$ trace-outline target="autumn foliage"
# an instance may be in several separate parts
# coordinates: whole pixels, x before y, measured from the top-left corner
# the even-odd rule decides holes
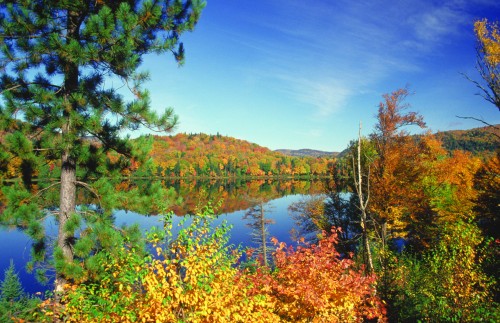
[[[227,245],[227,228],[223,225],[212,229],[213,210],[209,205],[202,213],[185,223],[175,238],[170,235],[170,221],[166,220],[164,230],[154,229],[147,234],[152,246],[152,254],[143,256],[133,250],[122,249],[120,253],[103,261],[103,271],[99,280],[70,286],[62,307],[56,303],[45,302],[42,306],[43,316],[39,320],[57,318],[72,322],[359,322],[369,318],[376,318],[384,322],[384,306],[376,295],[375,276],[364,276],[351,259],[342,259],[336,250],[337,238],[335,232],[315,245],[301,245],[295,250],[274,239],[276,250],[274,254],[275,269],[258,265],[237,267],[240,254]]]
[[[150,175],[161,176],[173,176],[188,177],[192,176],[213,177],[233,177],[250,176],[254,177],[271,176],[287,176],[285,177],[328,175],[333,158],[315,157],[306,157],[302,158],[286,156],[278,152],[274,152],[266,148],[246,141],[219,135],[193,134],[185,134],[181,133],[174,136],[153,136],[153,145],[150,153],[153,163],[148,171]]]
[[[492,292],[492,286],[495,280],[484,272],[482,267],[486,259],[486,255],[481,235],[475,224],[459,221],[451,225],[445,225],[442,229],[442,237],[436,246],[423,253],[421,261],[408,255],[399,256],[399,262],[395,263],[392,274],[398,276],[395,282],[399,290],[391,301],[392,305],[396,307],[393,314],[399,317],[393,321],[413,322],[417,321],[436,322],[497,322],[500,317],[500,307],[493,301]]]
[[[354,261],[346,258],[342,259],[336,248],[338,241],[337,233],[333,231],[328,237],[322,240],[316,245],[302,244],[295,249],[273,238],[273,242],[277,248],[274,255],[275,267],[274,271],[269,272],[261,268],[247,279],[252,279],[254,287],[253,293],[258,294],[264,291],[274,306],[273,311],[285,322],[360,322],[366,319],[378,318],[382,322],[385,313],[384,308],[380,300],[376,295],[376,276],[364,276],[363,271],[355,268]]]
[[[496,106],[500,112],[500,31],[498,21],[494,22],[490,22],[486,19],[475,21],[474,28],[478,44],[477,49],[478,51],[477,68],[485,84],[485,85],[474,82],[482,92],[481,95],[488,101]]]

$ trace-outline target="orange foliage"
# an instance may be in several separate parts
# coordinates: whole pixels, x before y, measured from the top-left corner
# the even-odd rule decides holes
[[[475,188],[478,192],[475,209],[481,219],[481,224],[483,228],[487,233],[500,241],[500,216],[499,218],[500,210],[500,148],[494,156],[486,161],[477,172],[474,180]]]
[[[322,240],[316,245],[310,245],[300,246],[295,250],[273,239],[277,249],[274,255],[276,270],[271,273],[264,270],[258,270],[255,274],[245,276],[246,279],[250,279],[254,287],[253,291],[256,295],[265,291],[274,305],[273,311],[282,318],[284,322],[361,322],[366,319],[378,318],[379,321],[385,321],[385,309],[380,299],[376,295],[375,276],[364,276],[363,271],[355,269],[353,261],[349,259],[342,259],[336,249],[338,238],[336,232],[332,231],[330,236]]]
[[[425,127],[422,117],[414,112],[406,112],[408,105],[403,102],[408,95],[407,89],[400,89],[389,95],[384,95],[384,102],[380,103],[378,113],[378,122],[375,133],[371,137],[375,144],[377,157],[373,164],[373,170],[370,177],[372,190],[369,207],[379,223],[386,223],[389,230],[395,232],[399,235],[405,236],[408,216],[421,206],[422,192],[414,184],[422,171],[417,157],[423,153],[418,144],[402,127],[410,125],[416,125],[420,127]]]
[[[135,306],[142,315],[142,322],[176,322],[180,321],[195,322],[277,322],[279,318],[270,312],[271,305],[265,297],[253,296],[247,296],[249,287],[235,281],[238,269],[231,266],[231,262],[226,261],[225,249],[221,252],[219,244],[215,240],[205,245],[197,244],[191,249],[184,245],[175,244],[171,247],[175,252],[175,258],[155,260],[149,265],[143,282],[145,295]]]
[[[369,207],[376,223],[386,223],[388,231],[394,235],[404,237],[412,230],[412,238],[427,247],[438,232],[437,227],[449,222],[469,219],[474,216],[473,210],[477,193],[474,189],[474,176],[481,164],[478,158],[474,158],[470,153],[455,151],[450,157],[437,138],[429,133],[418,137],[411,136],[400,127],[411,125],[425,126],[422,117],[413,112],[403,112],[408,106],[403,101],[408,94],[406,90],[399,90],[389,95],[384,95],[385,102],[380,104],[378,116],[377,132],[371,135],[376,147],[377,157],[373,164],[373,170],[371,174],[371,197]]]
[[[241,140],[230,137],[208,135],[204,134],[188,135],[180,133],[174,136],[155,136],[150,154],[154,162],[153,174],[159,176],[201,176],[216,177],[227,176],[232,177],[246,175],[250,176],[305,175],[329,175],[329,170],[328,166],[334,159],[306,157],[302,158],[285,156],[278,152],[273,152],[266,148]],[[176,164],[181,159],[185,164],[183,169],[176,169]],[[270,170],[263,168],[262,163],[272,166]]]
[[[180,231],[177,238],[162,247],[159,243],[165,240],[165,233],[156,229],[147,234],[156,252],[156,257],[141,257],[132,250],[121,249],[118,254],[106,256],[102,259],[103,272],[97,282],[67,287],[68,293],[65,297],[66,304],[63,308],[56,303],[44,302],[41,306],[42,310],[49,319],[58,317],[70,322],[318,322],[361,322],[365,319],[377,319],[381,322],[385,321],[385,310],[380,300],[375,294],[375,276],[364,276],[361,270],[355,270],[353,260],[342,259],[336,250],[337,238],[335,232],[328,238],[320,241],[318,245],[303,245],[294,250],[274,240],[278,247],[275,253],[276,270],[271,273],[267,267],[258,266],[255,271],[241,270],[234,265],[238,258],[238,252],[232,253],[227,244],[227,232],[222,226],[211,231],[209,219],[214,219],[208,206],[204,213],[192,219],[192,224]],[[172,230],[170,222],[164,223],[166,235]]]
[[[18,157],[13,157],[9,162],[7,165],[7,178],[12,178],[21,177],[21,169],[22,159]]]

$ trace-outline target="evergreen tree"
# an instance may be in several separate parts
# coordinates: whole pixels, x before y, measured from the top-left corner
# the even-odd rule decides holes
[[[11,260],[9,268],[5,270],[3,281],[0,282],[0,322],[19,322],[30,321],[28,322],[36,321],[34,314],[37,310],[40,302],[40,299],[31,296],[25,293],[17,273],[16,273],[13,261]]]
[[[5,270],[4,279],[1,283],[0,288],[0,298],[2,301],[11,302],[17,301],[24,296],[24,292],[18,275],[15,271],[15,268],[12,260],[11,260],[9,268]]]
[[[20,158],[24,184],[4,187],[3,192],[8,201],[8,206],[2,216],[5,222],[28,228],[28,232],[37,242],[38,247],[44,245],[44,232],[40,221],[44,216],[38,203],[28,191],[33,188],[31,179],[43,170],[43,164],[56,160],[60,170],[60,181],[46,185],[42,183],[37,184],[38,196],[57,189],[50,197],[58,200],[57,217],[59,228],[54,256],[56,268],[56,291],[61,291],[68,278],[86,277],[79,260],[97,250],[115,245],[122,234],[112,230],[107,211],[89,219],[86,213],[76,212],[77,187],[90,191],[108,211],[120,200],[103,178],[92,183],[91,179],[100,178],[110,169],[106,167],[111,152],[116,151],[121,156],[115,166],[132,157],[141,160],[144,144],[135,145],[126,138],[119,137],[120,131],[135,130],[143,126],[156,131],[170,131],[178,120],[170,108],[159,116],[151,109],[148,91],[140,87],[149,75],[138,71],[144,54],[172,52],[179,63],[183,62],[184,50],[179,38],[182,33],[193,29],[204,5],[202,0],[147,1],[134,0],[120,1],[102,0],[94,1],[72,0],[18,0],[12,1],[0,1],[0,90],[3,100],[0,110],[0,132],[5,134],[1,141],[0,172],[12,158]],[[135,99],[127,102],[119,91],[119,87],[129,88]],[[78,236],[78,228],[85,219],[88,228]],[[37,251],[41,248],[35,248],[34,255],[42,257]],[[99,240],[94,236],[96,232],[100,232]],[[85,262],[86,267],[93,262]]]

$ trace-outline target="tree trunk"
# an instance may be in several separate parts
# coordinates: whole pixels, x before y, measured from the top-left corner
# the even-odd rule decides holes
[[[370,244],[368,237],[367,226],[367,219],[365,210],[362,210],[362,217],[361,221],[362,225],[362,233],[363,245],[365,253],[365,264],[367,267],[367,273],[373,273],[374,269],[372,257],[371,253]]]
[[[267,268],[268,265],[267,254],[267,246],[266,227],[265,228],[266,223],[265,221],[264,206],[262,200],[260,203],[260,219],[262,243],[262,252],[264,264]]]
[[[360,121],[359,130],[358,142],[357,151],[357,181],[356,179],[356,175],[354,176],[359,202],[359,207],[361,211],[361,216],[362,238],[363,242],[365,263],[366,267],[367,273],[372,273],[374,270],[369,240],[368,237],[367,218],[366,209],[368,204],[369,198],[369,182],[367,182],[367,193],[366,202],[365,199],[363,189],[363,180],[361,164],[361,123]],[[369,176],[366,180],[369,181]]]
[[[73,261],[73,251],[72,246],[74,238],[72,233],[67,232],[64,227],[69,218],[75,210],[76,202],[76,161],[70,156],[68,151],[64,151],[62,158],[61,180],[60,199],[59,224],[58,232],[57,245],[62,251],[66,262]],[[61,292],[64,290],[64,286],[67,282],[66,278],[59,272],[56,273],[55,288],[55,292]]]
[[[65,226],[71,215],[75,212],[76,202],[76,158],[70,155],[73,146],[72,139],[68,138],[74,130],[72,125],[71,116],[71,112],[77,108],[71,97],[78,89],[79,77],[79,69],[77,64],[71,61],[67,61],[63,63],[64,69],[64,85],[62,94],[64,97],[65,104],[63,113],[64,123],[61,130],[61,134],[63,146],[63,150],[61,158],[61,182],[60,195],[59,224],[57,242],[57,246],[62,250],[65,262],[71,262],[73,259],[73,253],[74,233],[65,231]],[[67,26],[68,42],[72,39],[78,39],[79,25],[78,13],[70,10],[67,14]],[[63,292],[67,279],[62,273],[56,271],[55,292]]]

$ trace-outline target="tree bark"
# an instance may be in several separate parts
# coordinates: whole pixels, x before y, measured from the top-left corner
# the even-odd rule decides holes
[[[64,87],[62,93],[65,103],[63,113],[64,123],[61,130],[61,135],[63,143],[61,161],[61,185],[60,192],[59,223],[57,242],[57,246],[62,250],[65,262],[71,262],[73,258],[74,233],[65,231],[65,226],[71,215],[75,212],[76,202],[76,158],[72,156],[71,151],[73,147],[72,139],[69,138],[74,130],[71,121],[71,112],[76,108],[75,104],[71,98],[72,94],[78,89],[79,75],[78,65],[73,62],[67,61],[63,63],[64,69]],[[79,20],[78,13],[70,10],[67,15],[67,28],[68,42],[72,39],[78,39]],[[55,292],[63,292],[68,279],[61,273],[56,271]]]
[[[64,151],[62,158],[61,180],[60,199],[59,224],[57,242],[57,246],[62,250],[65,261],[73,261],[73,251],[72,246],[74,238],[72,233],[67,232],[65,229],[65,225],[71,214],[75,211],[76,201],[76,162],[70,155],[68,151]],[[64,286],[67,282],[66,278],[59,272],[56,273],[55,288],[55,292],[63,292]]]

